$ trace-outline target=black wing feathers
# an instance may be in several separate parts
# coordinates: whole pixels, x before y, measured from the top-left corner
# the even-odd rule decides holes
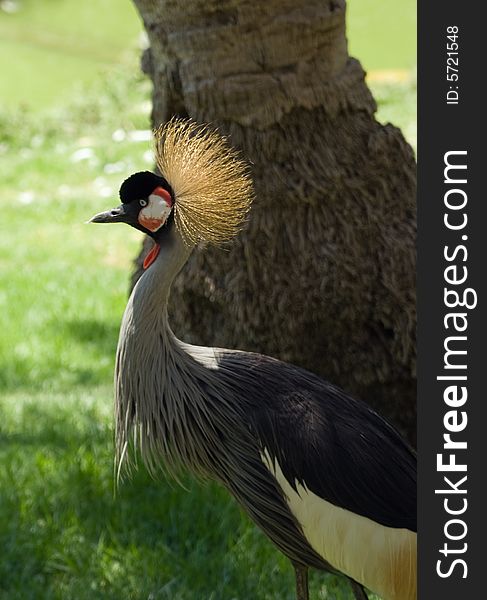
[[[344,392],[305,370],[261,355],[240,352],[222,354],[220,368],[232,378],[232,385],[243,386],[238,395],[245,403],[245,412],[262,448],[277,460],[286,478],[294,488],[297,482],[327,501],[389,527],[406,528],[416,532],[416,456],[394,428],[364,403],[353,399]]]

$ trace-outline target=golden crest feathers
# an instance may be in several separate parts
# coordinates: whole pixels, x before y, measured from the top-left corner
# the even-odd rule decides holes
[[[220,244],[233,238],[241,228],[251,205],[253,197],[253,187],[247,164],[243,161],[238,152],[229,145],[227,139],[205,125],[200,125],[189,119],[174,118],[155,131],[156,147],[156,162],[161,173],[172,187],[175,198],[174,213],[175,223],[185,241],[189,244],[204,242]]]

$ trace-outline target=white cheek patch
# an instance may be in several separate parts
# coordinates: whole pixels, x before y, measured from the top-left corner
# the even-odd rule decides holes
[[[148,199],[148,205],[142,209],[139,213],[138,219],[140,224],[151,232],[156,232],[164,225],[172,210],[172,206],[168,204],[166,200],[160,196],[155,194],[151,194]]]

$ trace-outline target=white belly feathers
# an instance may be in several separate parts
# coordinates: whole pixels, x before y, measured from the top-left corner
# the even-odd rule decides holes
[[[274,466],[267,453],[261,455],[263,461],[276,478],[283,491],[290,509],[300,525],[306,538],[314,550],[324,558],[328,563],[381,596],[385,600],[416,600],[416,534],[406,529],[398,529],[384,526],[372,520],[337,506],[321,498],[306,488],[298,484],[296,493],[284,476],[278,462]]]

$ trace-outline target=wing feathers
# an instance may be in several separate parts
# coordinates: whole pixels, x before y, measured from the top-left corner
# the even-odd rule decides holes
[[[255,354],[230,352],[222,355],[219,362],[221,371],[227,371],[234,385],[243,388],[237,396],[249,404],[244,408],[263,451],[266,451],[271,460],[277,460],[286,479],[296,492],[298,483],[322,499],[386,526],[416,531],[416,456],[395,429],[363,402],[356,401],[339,389],[304,370],[270,358]]]

